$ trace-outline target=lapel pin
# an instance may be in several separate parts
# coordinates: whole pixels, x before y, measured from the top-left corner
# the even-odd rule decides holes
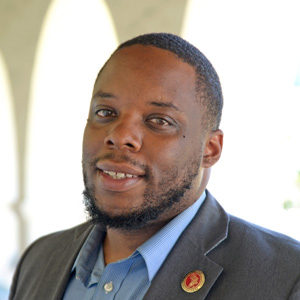
[[[186,274],[183,279],[181,283],[181,286],[184,291],[188,293],[193,293],[197,291],[203,286],[205,281],[205,277],[203,272],[199,270],[195,270]]]

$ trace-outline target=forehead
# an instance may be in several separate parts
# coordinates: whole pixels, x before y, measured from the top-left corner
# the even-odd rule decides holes
[[[107,65],[112,65],[115,63],[120,64],[120,63],[124,66],[140,69],[147,71],[153,70],[154,68],[167,70],[177,72],[189,72],[191,76],[194,76],[195,74],[193,67],[179,59],[173,52],[163,49],[152,46],[137,45],[133,45],[122,48],[114,53],[110,59]]]
[[[95,85],[95,91],[101,86],[109,87],[117,82],[120,88],[124,85],[132,91],[137,88],[142,88],[146,93],[146,89],[157,92],[161,91],[168,92],[172,94],[183,94],[185,93],[192,94],[195,99],[195,80],[196,76],[193,67],[182,61],[172,52],[151,46],[135,45],[123,48],[114,53],[103,69]],[[131,84],[128,86],[125,84]]]

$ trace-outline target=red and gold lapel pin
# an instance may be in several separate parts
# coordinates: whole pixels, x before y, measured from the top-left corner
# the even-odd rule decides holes
[[[195,270],[186,274],[183,279],[181,283],[181,286],[184,291],[188,293],[193,293],[197,291],[203,286],[205,281],[205,277],[203,272],[199,270]]]

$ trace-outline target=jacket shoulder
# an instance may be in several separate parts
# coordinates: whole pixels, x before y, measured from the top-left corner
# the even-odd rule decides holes
[[[55,248],[59,245],[61,246],[81,236],[82,235],[87,235],[91,230],[93,226],[94,225],[90,222],[86,222],[84,223],[71,228],[51,233],[43,236],[34,241],[25,251],[24,254],[25,254],[29,251],[31,251],[36,248],[46,247]]]
[[[290,299],[291,292],[298,295],[299,291],[300,265],[300,243],[297,241],[285,235],[259,226],[233,216],[229,215],[228,236],[221,244],[208,254],[208,257],[223,268],[223,272],[219,279],[216,283],[209,299],[213,299],[222,289],[222,293],[233,296],[229,299],[255,299],[259,300],[272,299]]]
[[[241,219],[235,216],[229,215],[229,234],[228,238],[231,240],[238,236],[239,241],[244,243],[248,245],[249,244],[258,249],[261,248],[265,250],[271,250],[275,248],[277,254],[281,252],[285,253],[286,250],[290,254],[295,253],[300,261],[300,242],[288,236],[283,234],[260,226]]]
[[[63,287],[67,280],[69,273],[81,247],[93,227],[92,223],[88,222],[69,229],[49,234],[38,239],[29,246],[25,251],[19,261],[15,272],[10,292],[10,299],[28,299],[30,294],[33,300],[33,294],[37,294],[36,299],[40,297],[40,292],[37,288],[37,283],[42,281],[45,282],[52,282],[59,281],[58,285]]]

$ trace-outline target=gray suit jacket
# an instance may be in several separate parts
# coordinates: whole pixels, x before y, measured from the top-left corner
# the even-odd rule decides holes
[[[281,300],[300,300],[300,243],[280,234],[259,227],[227,214],[213,197],[207,191],[207,198],[193,220],[183,233],[152,282],[150,287],[144,298],[146,300],[172,300],[176,299],[189,300]],[[68,281],[72,266],[81,247],[91,230],[93,225],[88,222],[72,229],[52,234],[38,240],[28,248],[22,257],[17,268],[11,289],[10,300],[57,300],[61,299]],[[194,270],[201,270],[205,275],[206,280],[203,286],[199,291],[190,294],[182,290],[181,282],[185,274]]]

